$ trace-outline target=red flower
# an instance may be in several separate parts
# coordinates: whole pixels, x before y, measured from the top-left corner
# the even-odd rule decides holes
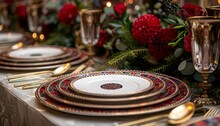
[[[13,0],[4,0],[4,2],[8,4],[11,4],[15,1]]]
[[[188,33],[186,37],[184,39],[184,48],[186,52],[191,52],[191,33]]]
[[[99,40],[98,41],[96,45],[96,46],[100,47],[104,47],[102,46],[107,43],[110,39],[110,36],[109,35],[105,30],[101,29],[100,32]]]
[[[166,29],[162,29],[158,32],[157,36],[155,36],[149,44],[148,47],[150,53],[155,59],[160,60],[161,60],[171,55],[172,53],[173,55],[174,48],[168,45],[168,43],[175,39],[178,35],[178,33],[175,29],[169,28],[164,28]]]
[[[71,25],[74,24],[76,18],[78,13],[78,10],[75,4],[69,3],[70,4],[65,4],[61,9],[58,14],[58,20],[63,23],[67,25]]]
[[[143,15],[136,19],[132,26],[132,27],[131,31],[134,39],[140,44],[148,44],[152,38],[156,36],[157,32],[159,32],[161,28],[160,21],[157,17],[151,14],[146,14],[144,15]]]
[[[26,7],[24,4],[20,3],[16,8],[15,13],[20,17],[26,17],[27,16],[27,12]]]
[[[181,10],[180,14],[183,18],[187,18],[193,16],[202,16],[203,14],[203,8],[197,5],[191,4],[184,4],[184,6],[182,6],[182,10]]]
[[[114,10],[117,14],[121,15],[126,11],[126,7],[124,2],[121,2],[119,3],[114,6]]]

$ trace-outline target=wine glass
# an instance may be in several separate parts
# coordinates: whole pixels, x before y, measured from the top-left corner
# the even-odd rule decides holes
[[[206,10],[209,16],[213,16],[220,17],[220,6],[216,5],[218,6],[210,6],[206,7]]]
[[[33,3],[35,4],[31,4],[27,6],[27,10],[28,24],[29,29],[32,33],[32,36],[35,40],[35,44],[39,44],[39,42],[41,39],[42,35],[41,33],[42,29],[42,25],[44,20],[42,14],[43,16],[42,11],[43,13],[42,8],[43,10],[42,5],[41,3]]]
[[[0,3],[0,31],[7,30],[8,27],[10,22],[8,16],[7,4],[5,3]]]
[[[101,10],[95,9],[82,9],[80,12],[80,21],[81,33],[82,43],[87,47],[87,51],[89,58],[91,64],[93,64],[93,60],[92,59],[94,55],[95,54],[93,50],[93,46],[98,42],[100,29],[100,22]]]
[[[219,61],[219,54],[220,34],[220,19],[219,17],[209,16],[194,16],[196,17],[192,17],[188,18],[188,20],[190,27],[192,35],[191,41],[192,51],[192,56],[194,67],[198,72],[202,74],[202,83],[199,84],[199,86],[202,90],[200,96],[196,97],[193,98],[192,101],[197,104],[202,105],[215,105],[220,103],[220,101],[218,98],[212,97],[208,94],[208,90],[211,88],[211,84],[208,81],[209,74],[214,72],[216,69],[218,65]]]

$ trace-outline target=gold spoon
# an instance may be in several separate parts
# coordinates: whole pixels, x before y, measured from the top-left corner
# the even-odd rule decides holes
[[[35,78],[39,78],[40,75],[58,76],[63,74],[69,70],[71,66],[71,64],[69,63],[65,63],[67,64],[64,64],[52,71],[47,72],[49,71],[42,72],[40,73],[41,72],[35,73],[30,73],[22,74],[14,75],[14,76],[12,75],[7,77],[9,82],[17,81],[26,80],[31,78],[31,79]],[[30,77],[30,75],[34,75],[32,76]],[[27,76],[28,74],[29,76]],[[38,75],[35,75],[36,74]],[[23,76],[25,77],[22,77]]]
[[[24,43],[23,45],[23,42],[19,42],[11,46],[12,51],[13,50],[18,49],[22,47],[23,47]]]
[[[156,121],[160,119],[167,119],[169,124],[179,124],[185,122],[190,119],[193,115],[195,111],[195,107],[194,103],[190,102],[188,102],[186,103],[181,105],[176,107],[177,108],[175,108],[168,114],[157,115],[155,116],[142,119],[129,122],[117,125],[115,126],[126,126],[137,125],[142,123]],[[146,125],[141,125],[144,126],[149,126],[149,124],[144,124]]]

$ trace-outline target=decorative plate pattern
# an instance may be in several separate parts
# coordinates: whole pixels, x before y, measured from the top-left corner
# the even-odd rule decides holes
[[[26,71],[33,70],[31,71],[36,70],[41,70],[54,69],[58,67],[63,64],[62,62],[62,64],[58,64],[45,66],[39,66],[25,67],[9,66],[5,66],[1,65],[0,68],[0,69],[13,70],[19,70]],[[79,59],[75,60],[74,60],[70,62],[72,66],[74,66],[84,62],[87,61],[88,57],[88,55],[84,52],[82,52],[82,54]]]
[[[0,61],[0,65],[1,64],[9,66],[30,66],[28,67],[33,66],[42,66],[47,65],[62,64],[68,62],[70,62],[79,58],[80,58],[81,54],[81,51],[76,49],[71,49],[70,51],[72,52],[70,57],[62,58],[64,59],[59,59],[51,61],[40,62],[26,63],[12,62]]]
[[[171,99],[168,100],[159,104],[156,104],[152,106],[146,107],[142,107],[127,109],[95,109],[80,107],[73,106],[58,102],[50,98],[45,91],[48,85],[48,83],[41,85],[36,91],[36,98],[44,105],[52,109],[63,112],[73,114],[83,115],[90,116],[122,116],[137,115],[146,114],[163,111],[163,110],[167,110],[177,106],[187,101],[191,93],[190,90],[187,85],[183,82],[175,78],[171,78],[168,76],[163,75],[166,77],[166,78],[174,80],[175,84],[177,84],[180,89],[178,90],[180,90],[176,96]],[[129,71],[132,72],[136,72],[137,74],[141,74],[137,71]],[[144,72],[141,73],[144,74]]]
[[[148,93],[146,92],[153,88],[154,84],[150,79],[139,77],[141,76],[135,76],[124,74],[108,74],[102,75],[98,74],[100,75],[91,75],[80,77],[78,77],[71,82],[70,87],[73,90],[81,94],[90,95],[88,96],[108,97],[122,97],[139,94],[140,93]]]
[[[40,49],[41,48],[50,48],[62,50],[65,53],[63,53],[59,55],[47,57],[37,58],[13,58],[9,56],[9,53],[12,51],[8,51],[0,55],[0,59],[5,61],[16,62],[26,63],[31,62],[31,63],[36,62],[43,62],[47,61],[56,60],[68,57],[72,55],[72,53],[76,51],[76,49],[64,47],[54,46],[39,46]],[[25,47],[21,49],[25,49],[38,48],[39,47],[34,47],[30,46],[31,47]],[[19,48],[18,50],[20,50]]]
[[[76,75],[71,76],[64,79],[60,81],[57,85],[57,90],[63,95],[67,97],[65,98],[70,98],[89,101],[102,102],[111,102],[122,103],[130,101],[134,101],[138,100],[143,99],[147,100],[148,99],[151,97],[155,97],[161,93],[166,87],[166,85],[164,81],[158,77],[154,75],[150,75],[150,74],[142,76],[143,77],[147,78],[151,80],[152,80],[155,85],[153,88],[154,89],[149,90],[148,93],[144,93],[139,95],[127,97],[119,98],[121,97],[111,98],[103,98],[91,96],[80,95],[69,88],[72,80],[76,79],[77,76],[83,76],[85,74],[78,74],[76,77]],[[111,73],[120,74],[118,73],[123,74],[124,72],[127,74],[133,75],[137,75],[134,73],[130,73],[119,71],[115,71],[113,72],[109,72]],[[89,75],[95,75],[100,74],[96,72],[92,72],[94,73],[89,73]]]
[[[147,99],[138,100],[134,102],[129,102],[122,104],[120,102],[118,103],[102,103],[83,101],[75,99],[70,100],[66,99],[62,96],[62,94],[57,91],[56,87],[59,82],[60,81],[64,79],[62,78],[55,80],[50,83],[48,83],[48,85],[46,89],[46,91],[49,97],[60,102],[65,103],[71,105],[82,107],[93,108],[112,109],[116,109],[129,108],[142,107],[157,104],[165,101],[175,96],[178,92],[178,86],[172,81],[166,78],[161,78],[166,82],[167,86],[166,90],[162,93],[157,96],[146,100]]]

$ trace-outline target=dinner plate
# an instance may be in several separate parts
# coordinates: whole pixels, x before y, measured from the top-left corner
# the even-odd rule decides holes
[[[123,74],[113,74],[105,75],[101,74],[99,75],[90,75],[82,77],[83,78],[79,77],[71,82],[70,87],[73,90],[79,93],[89,95],[103,97],[120,97],[134,95],[140,93],[144,93],[142,92],[148,93],[146,92],[153,88],[154,84],[150,79],[139,77],[141,76],[134,76]]]
[[[46,90],[48,83],[42,84],[41,87],[40,85],[36,91],[36,97],[40,103],[52,109],[63,112],[73,114],[91,116],[123,116],[138,115],[147,114],[151,113],[158,112],[170,109],[184,103],[185,102],[189,99],[191,93],[189,87],[183,82],[175,78],[174,78],[167,76],[165,77],[173,80],[175,84],[177,84],[180,89],[177,95],[174,97],[166,101],[159,104],[156,104],[152,106],[146,107],[148,106],[135,108],[125,109],[96,109],[81,107],[73,106],[56,101],[52,99],[47,95]]]
[[[12,58],[25,59],[30,59],[47,58],[59,56],[59,55],[64,54],[65,51],[61,48],[59,48],[51,46],[36,46],[38,47],[32,46],[34,47],[20,48],[22,49],[13,50],[8,53],[8,56]]]
[[[23,63],[28,63],[33,64],[31,63],[41,62],[52,61],[64,58],[69,57],[74,53],[76,52],[76,49],[66,47],[56,46],[39,46],[40,49],[41,48],[50,48],[62,50],[65,53],[60,54],[60,55],[48,57],[40,58],[41,57],[37,58],[13,58],[8,55],[10,54],[8,53],[13,52],[13,51],[6,52],[0,55],[0,59],[3,61],[12,62],[16,62],[16,63],[18,62],[22,64]],[[32,46],[30,47],[24,47],[28,49],[28,50],[34,48],[38,48],[39,47],[34,47]]]
[[[21,33],[15,33],[9,32],[7,33],[0,33],[0,44],[8,44],[17,42],[21,40],[23,40],[21,39],[25,36]]]
[[[70,57],[68,57],[61,59],[54,60],[50,61],[40,62],[27,63],[13,62],[1,61],[0,59],[0,64],[6,65],[9,66],[43,66],[47,65],[62,64],[68,62],[70,62],[79,58],[80,58],[81,54],[81,51],[76,49],[71,49],[70,51],[72,52]]]
[[[62,80],[62,78],[59,79],[55,80],[48,84],[46,91],[49,97],[60,102],[71,105],[82,107],[92,108],[103,109],[125,109],[129,108],[142,107],[151,105],[158,104],[167,100],[173,97],[177,94],[178,90],[178,86],[172,81],[166,78],[162,78],[165,82],[166,80],[167,87],[165,91],[158,96],[154,98],[153,96],[151,99],[145,99],[139,100],[132,102],[122,103],[124,104],[114,102],[112,103],[100,103],[94,102],[82,101],[75,99],[70,100],[63,97],[62,94],[57,91],[56,87],[60,80]]]
[[[109,102],[113,103],[115,102],[119,104],[120,103],[122,103],[134,101],[142,99],[144,99],[146,100],[152,97],[156,97],[157,96],[162,92],[163,92],[166,87],[166,85],[164,81],[162,79],[155,75],[147,74],[143,75],[142,77],[152,80],[155,85],[153,88],[146,93],[141,94],[127,97],[122,97],[104,98],[92,96],[85,95],[81,95],[74,91],[70,89],[70,85],[71,81],[77,78],[77,76],[82,76],[86,76],[85,74],[93,75],[97,75],[102,74],[99,72],[94,72],[90,73],[83,73],[79,74],[76,76],[74,75],[65,78],[60,81],[57,85],[57,90],[64,96],[69,99],[77,99],[87,101],[100,102],[100,103],[104,102],[105,103]],[[111,74],[122,74],[131,75],[135,75],[137,74],[129,71],[107,71],[104,73]]]
[[[54,64],[56,65],[41,66],[24,67],[12,66],[1,65],[0,68],[0,69],[11,70],[19,70],[24,71],[37,70],[41,70],[54,69],[60,66],[61,65],[63,64]],[[82,52],[82,54],[79,59],[71,61],[70,64],[73,66],[80,64],[88,60],[88,55],[84,52]]]

